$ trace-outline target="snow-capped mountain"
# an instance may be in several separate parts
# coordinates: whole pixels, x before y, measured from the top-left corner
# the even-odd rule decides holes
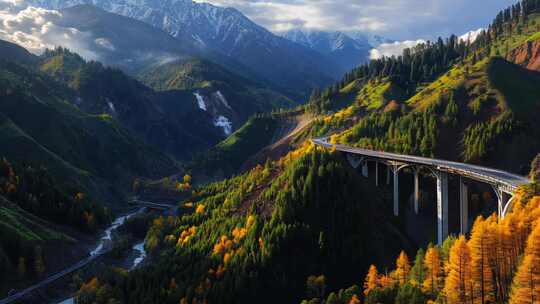
[[[355,67],[365,62],[369,59],[369,52],[372,47],[366,39],[362,40],[356,40],[343,32],[335,31],[322,31],[312,30],[294,29],[281,34],[284,38],[308,47],[324,55],[329,57],[338,64],[342,73],[346,73]]]
[[[484,28],[480,28],[476,30],[472,30],[460,36],[459,37],[460,40],[471,43],[475,41],[480,34],[485,30]]]
[[[192,37],[199,45],[216,50],[238,61],[251,69],[262,77],[285,89],[307,89],[317,86],[324,86],[340,76],[340,70],[335,68],[330,59],[308,48],[278,36],[253,22],[236,9],[220,7],[205,3],[197,3],[190,0],[38,0],[28,0],[27,3],[51,9],[59,9],[81,4],[91,4],[117,14],[143,21],[153,26],[164,30],[175,37]]]
[[[370,50],[378,47],[382,44],[388,43],[392,43],[393,41],[378,35],[356,32],[324,31],[304,29],[294,29],[280,34],[285,38],[294,42],[301,44],[329,57],[339,65],[343,74],[355,67],[370,60]]]

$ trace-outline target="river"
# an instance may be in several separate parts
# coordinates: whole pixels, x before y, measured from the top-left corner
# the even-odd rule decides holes
[[[93,256],[100,254],[107,244],[107,243],[112,242],[112,233],[121,226],[123,225],[126,220],[142,212],[146,209],[141,207],[138,211],[116,218],[110,226],[104,231],[103,236],[99,241],[95,248],[89,254]],[[133,265],[130,270],[135,269],[146,257],[146,252],[144,248],[144,241],[134,245],[131,249],[138,253],[138,255],[133,261]],[[73,296],[58,303],[59,304],[74,304],[75,302]]]

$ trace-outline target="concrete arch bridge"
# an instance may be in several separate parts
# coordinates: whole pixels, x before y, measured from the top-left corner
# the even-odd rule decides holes
[[[368,177],[368,162],[375,162],[375,175],[376,185],[379,186],[379,163],[387,166],[387,184],[390,184],[390,177],[393,176],[393,209],[395,217],[399,215],[399,172],[405,168],[411,168],[414,175],[414,188],[413,192],[414,210],[418,214],[419,194],[419,170],[425,167],[436,179],[437,183],[437,240],[440,245],[448,235],[449,224],[448,215],[448,179],[449,175],[459,176],[459,190],[460,230],[462,234],[468,233],[468,187],[465,180],[472,180],[485,183],[491,186],[497,198],[497,206],[499,218],[504,218],[511,206],[515,192],[519,186],[530,183],[528,178],[500,170],[469,164],[429,158],[370,150],[342,145],[334,145],[328,142],[328,137],[311,139],[313,143],[318,146],[337,150],[345,154],[351,166],[355,168],[361,167],[363,176]]]

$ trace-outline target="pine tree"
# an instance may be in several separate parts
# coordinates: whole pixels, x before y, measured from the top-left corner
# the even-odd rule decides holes
[[[494,252],[493,236],[489,228],[489,223],[485,222],[482,216],[479,216],[474,223],[469,243],[469,247],[471,252],[471,279],[473,283],[473,298],[475,303],[484,303],[493,301],[495,298],[495,288],[493,285],[493,278],[490,266],[489,259],[490,252]]]
[[[514,285],[510,299],[510,304],[527,304],[540,303],[540,224],[537,224],[535,229],[530,235],[528,239],[523,261],[516,274],[514,280]]]
[[[415,258],[415,261],[413,267],[411,268],[410,279],[411,284],[415,287],[421,286],[425,279],[426,273],[426,268],[424,262],[425,256],[424,251],[423,249],[419,249]]]
[[[374,290],[377,290],[379,286],[379,277],[377,269],[374,265],[371,265],[365,279],[364,286],[364,295],[368,296],[370,292]]]
[[[402,250],[396,262],[396,276],[399,282],[400,286],[401,286],[407,283],[408,278],[411,268],[409,260],[407,254],[403,251]]]
[[[442,272],[442,268],[439,251],[438,247],[431,246],[428,249],[425,256],[424,261],[426,269],[426,275],[425,279],[423,283],[423,291],[432,295],[436,295],[440,290],[441,286]]]
[[[35,253],[34,264],[35,271],[36,273],[39,277],[42,276],[45,271],[45,265],[42,254],[42,250],[40,246],[36,246],[34,252]]]
[[[19,257],[18,261],[17,270],[18,274],[20,278],[24,277],[26,274],[26,262],[24,257]]]
[[[464,236],[460,236],[460,238],[455,242],[450,251],[448,267],[444,290],[448,303],[449,304],[454,304],[472,303],[471,291],[472,289],[470,268],[471,264],[471,259],[470,250],[467,244],[467,242]]]

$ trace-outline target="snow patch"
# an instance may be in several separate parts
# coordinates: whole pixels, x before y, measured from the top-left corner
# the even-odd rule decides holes
[[[476,40],[481,33],[486,30],[483,28],[478,28],[480,29],[470,31],[460,36],[459,39],[461,41],[472,43]]]
[[[231,106],[229,104],[223,94],[218,90],[216,93],[216,94],[218,98],[222,103],[226,108],[227,106],[227,108],[232,110]]]
[[[229,136],[232,132],[232,124],[228,118],[220,115],[214,122],[214,125],[217,127],[221,127],[223,130],[226,136]]]
[[[196,97],[198,104],[199,108],[204,111],[207,111],[206,102],[205,104],[204,97],[197,92],[195,92],[194,95]]]
[[[95,44],[101,47],[111,51],[115,51],[116,49],[112,43],[108,39],[104,38],[98,38],[94,40]]]
[[[108,104],[108,106],[110,110],[113,115],[116,115],[116,111],[115,107],[113,103],[109,101]]]

